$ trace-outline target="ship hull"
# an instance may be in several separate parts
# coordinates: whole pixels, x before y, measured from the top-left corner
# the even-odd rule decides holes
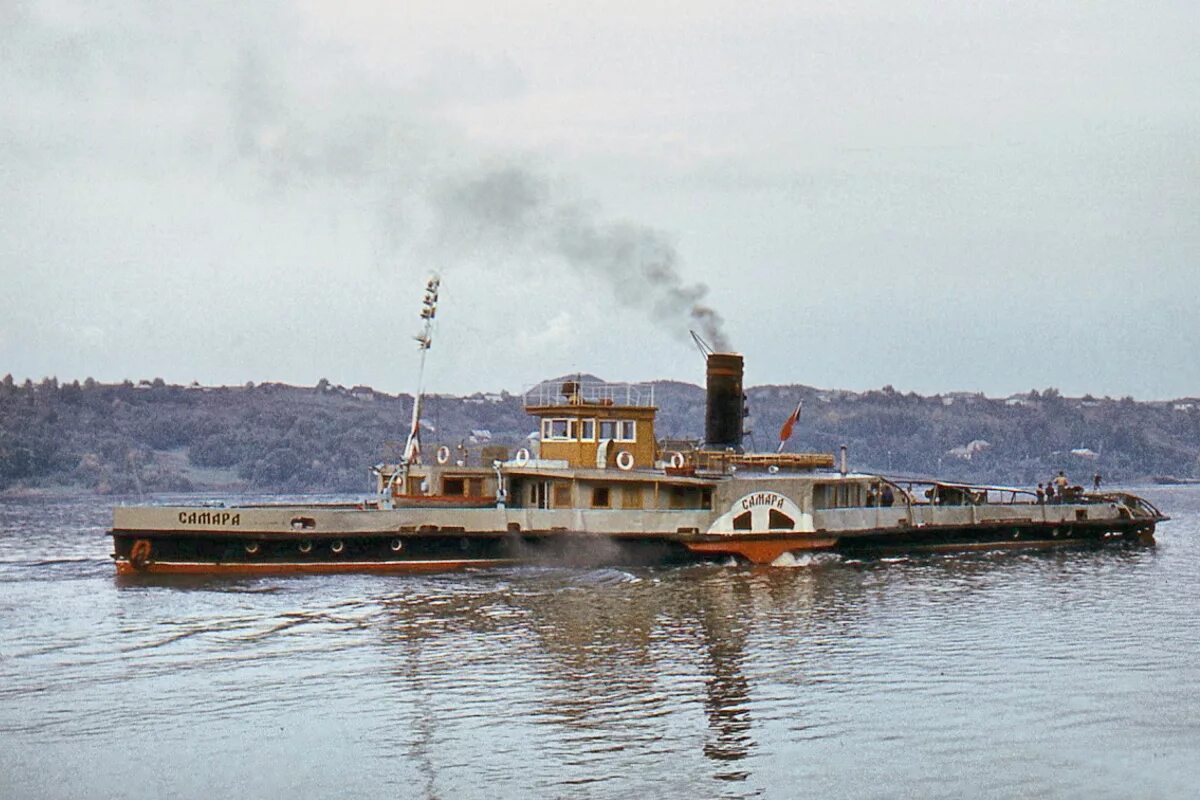
[[[112,529],[117,574],[217,574],[240,575],[341,573],[417,573],[526,564],[608,565],[637,566],[734,559],[759,564],[773,563],[786,553],[829,552],[865,557],[907,552],[932,552],[1134,544],[1153,545],[1154,522],[1145,519],[1059,520],[1049,523],[975,523],[768,533],[706,532],[696,523],[651,530],[621,530],[619,516],[609,518],[609,530],[521,529],[519,523],[500,524],[493,530],[397,525],[399,512],[292,507],[279,512],[262,509],[240,510],[237,528],[220,523],[233,517],[227,512],[209,514],[218,521],[198,531],[169,526],[155,527],[154,516],[135,526]],[[284,528],[276,518],[298,517],[322,530]],[[157,518],[178,517],[178,509],[168,509]],[[695,523],[690,519],[672,519],[671,523]],[[583,529],[589,520],[579,518]]]

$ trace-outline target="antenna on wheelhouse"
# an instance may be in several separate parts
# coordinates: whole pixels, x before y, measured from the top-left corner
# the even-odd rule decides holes
[[[440,283],[440,277],[436,273],[427,280],[420,314],[423,324],[421,332],[414,337],[418,344],[420,355],[417,388],[414,399],[410,429],[402,456],[402,464],[406,473],[409,464],[420,464],[420,416],[423,399],[423,379],[426,357],[432,343],[432,331],[434,323]]]

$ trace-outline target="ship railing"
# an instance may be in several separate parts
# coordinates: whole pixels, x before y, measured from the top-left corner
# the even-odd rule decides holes
[[[1168,518],[1152,503],[1138,496],[1124,492],[1109,492],[1109,493],[1090,495],[1097,502],[1116,502],[1128,508],[1134,517],[1143,517],[1151,519],[1164,520]]]
[[[582,405],[630,406],[635,407],[654,407],[654,384],[642,383],[585,382],[570,380],[543,382],[527,388],[523,392],[525,408]]]
[[[1038,503],[1036,492],[1022,487],[1013,487],[959,483],[931,480],[895,479],[897,484],[903,486],[915,504],[954,505],[1014,505]]]
[[[1136,514],[1151,517],[1162,517],[1161,512],[1152,504],[1140,497],[1125,493],[1090,493],[1083,491],[1081,487],[1071,487],[1072,491],[1060,497],[1039,499],[1035,490],[1025,488],[949,482],[926,479],[898,479],[893,479],[909,492],[916,504],[967,505],[996,504],[1003,505],[1041,504],[1054,505],[1088,505],[1118,503],[1126,505]]]

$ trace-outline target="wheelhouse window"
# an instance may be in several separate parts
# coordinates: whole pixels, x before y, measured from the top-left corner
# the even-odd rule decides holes
[[[603,440],[607,439],[622,442],[636,442],[636,422],[632,420],[599,420],[599,438]]]
[[[542,436],[543,440],[558,441],[568,441],[576,439],[576,420],[559,418],[549,418],[542,421]]]
[[[579,420],[580,430],[579,439],[582,441],[595,441],[595,436],[596,422],[592,419]]]

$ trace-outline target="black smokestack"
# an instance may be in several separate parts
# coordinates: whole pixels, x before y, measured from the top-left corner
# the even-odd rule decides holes
[[[742,447],[744,411],[743,376],[743,356],[732,353],[711,353],[707,359],[707,386],[706,443],[709,448],[720,449],[732,448],[740,452]]]

